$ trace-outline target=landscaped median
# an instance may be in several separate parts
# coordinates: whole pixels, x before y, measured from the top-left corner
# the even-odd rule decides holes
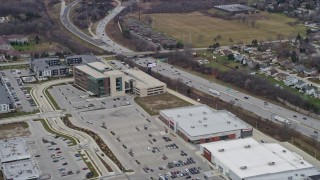
[[[45,88],[44,91],[44,93],[47,99],[50,104],[54,109],[55,110],[60,110],[61,109],[57,103],[48,90],[50,88]]]
[[[88,168],[93,175],[92,178],[98,177],[99,175],[92,163],[94,162],[90,159],[90,158],[85,150],[83,150],[83,154],[80,150],[79,152],[81,156],[81,157]],[[101,175],[101,172],[100,173]]]
[[[65,125],[72,129],[79,131],[84,132],[92,137],[103,152],[105,154],[118,166],[118,168],[124,172],[132,172],[133,170],[128,169],[130,170],[125,169],[121,163],[113,153],[104,141],[102,140],[100,136],[99,136],[94,132],[90,130],[84,128],[78,127],[71,123],[70,119],[67,116],[63,117],[62,118],[62,119]],[[108,168],[107,168],[108,170],[110,169]]]
[[[56,135],[67,139],[70,140],[71,143],[67,146],[73,146],[78,144],[79,142],[79,140],[77,138],[66,135],[58,132],[52,129],[52,128],[47,121],[48,120],[42,119],[36,119],[33,121],[40,121],[47,132],[48,131],[50,133],[54,134]]]

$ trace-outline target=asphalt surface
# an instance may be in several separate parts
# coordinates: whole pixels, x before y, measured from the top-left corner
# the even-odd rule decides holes
[[[205,79],[179,69],[175,68],[168,64],[163,62],[157,62],[157,66],[151,69],[153,72],[157,72],[165,76],[167,76],[173,79],[177,79],[179,78],[185,83],[194,88],[211,95],[216,96],[216,95],[209,92],[209,89],[214,89],[220,92],[220,96],[217,96],[222,100],[228,102],[235,101],[235,105],[245,109],[254,113],[264,118],[272,120],[274,115],[278,115],[287,119],[291,122],[290,126],[294,128],[303,134],[308,136],[315,135],[317,136],[320,131],[320,121],[317,119],[303,115],[303,114],[292,111],[271,103],[269,102],[265,105],[265,101],[260,99],[229,88],[213,82],[209,81]],[[137,60],[133,60],[138,64],[143,66],[147,66],[147,62],[156,62],[156,60],[152,58],[140,58]]]
[[[201,168],[200,174],[189,175],[193,178],[203,178],[203,172],[211,171],[208,165],[204,163],[195,153],[198,148],[189,144],[172,134],[171,131],[165,132],[164,124],[155,117],[151,117],[145,112],[133,101],[133,97],[129,95],[123,97],[113,98],[109,97],[97,98],[91,98],[85,95],[86,94],[69,85],[56,86],[52,90],[52,94],[62,108],[68,109],[73,116],[73,123],[77,126],[87,128],[97,133],[102,138],[126,169],[131,169],[135,171],[134,175],[128,175],[130,179],[144,179],[153,177],[157,179],[161,176],[165,176],[167,172],[180,171],[186,173],[186,169],[194,167]],[[177,167],[170,169],[166,166],[169,162],[187,161],[191,156],[197,163]],[[166,146],[174,143],[178,145],[179,149],[170,148]],[[162,137],[169,137],[172,141],[166,142]],[[181,156],[181,149],[188,154],[185,156]],[[142,169],[146,167],[153,170],[146,171]],[[112,177],[121,178],[125,177],[120,175]],[[131,149],[135,154],[130,155]],[[166,167],[160,171],[159,167]],[[160,149],[153,152],[154,148]],[[164,154],[168,159],[163,159]],[[114,136],[111,132],[115,132]]]

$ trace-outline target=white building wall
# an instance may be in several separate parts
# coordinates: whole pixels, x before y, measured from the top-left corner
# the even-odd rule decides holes
[[[5,113],[9,111],[10,109],[8,104],[0,104],[0,113]]]

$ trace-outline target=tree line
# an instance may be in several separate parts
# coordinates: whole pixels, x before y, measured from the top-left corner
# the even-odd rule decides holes
[[[231,84],[245,90],[253,94],[275,101],[279,102],[278,97],[298,107],[318,114],[320,112],[318,107],[314,104],[310,102],[305,100],[301,97],[299,95],[295,94],[288,90],[277,87],[272,83],[265,79],[261,77],[253,75],[234,69],[227,71],[222,71],[216,68],[208,67],[201,65],[193,59],[190,52],[182,52],[177,51],[166,54],[161,54],[155,55],[155,58],[168,58],[168,62],[171,64],[177,65],[181,67],[190,69],[203,74],[210,75],[214,76],[215,78],[227,83]],[[316,60],[314,61],[319,62],[320,60]]]
[[[53,21],[46,10],[53,10],[53,5],[58,2],[54,0],[49,1],[49,4],[44,4],[47,2],[40,0],[31,0],[27,1],[13,0],[10,1],[0,0],[1,5],[0,8],[0,16],[5,16],[12,17],[11,21],[4,23],[0,24],[0,35],[8,35],[21,34],[26,35],[35,34],[41,36],[41,38],[46,40],[50,42],[57,42],[69,48],[72,52],[77,53],[86,53],[91,52],[97,54],[101,54],[101,52],[83,45],[76,40],[70,37],[71,33],[69,34],[59,26],[59,23]]]

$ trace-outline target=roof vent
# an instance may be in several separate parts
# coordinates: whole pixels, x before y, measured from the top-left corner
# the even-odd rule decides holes
[[[202,121],[200,120],[197,122],[202,123]]]
[[[304,162],[302,161],[299,163],[304,164]]]
[[[250,145],[245,145],[244,147],[246,148],[250,148],[252,146]]]
[[[232,122],[228,121],[227,120],[227,124],[230,124]]]
[[[195,126],[191,126],[191,128],[195,128]]]
[[[275,165],[275,162],[269,162],[268,165],[273,166],[271,165]]]
[[[220,149],[217,151],[221,152],[224,152],[224,149]]]
[[[193,114],[189,113],[190,116],[193,116],[191,115]]]
[[[204,112],[203,110],[203,114],[206,114],[205,110]]]
[[[286,153],[286,150],[283,150],[283,153]]]
[[[178,117],[180,117],[179,113],[177,116]]]
[[[207,117],[203,117],[203,120],[207,120]]]
[[[243,170],[247,169],[247,166],[242,166],[239,168]]]
[[[204,124],[204,127],[207,127],[207,124]]]

